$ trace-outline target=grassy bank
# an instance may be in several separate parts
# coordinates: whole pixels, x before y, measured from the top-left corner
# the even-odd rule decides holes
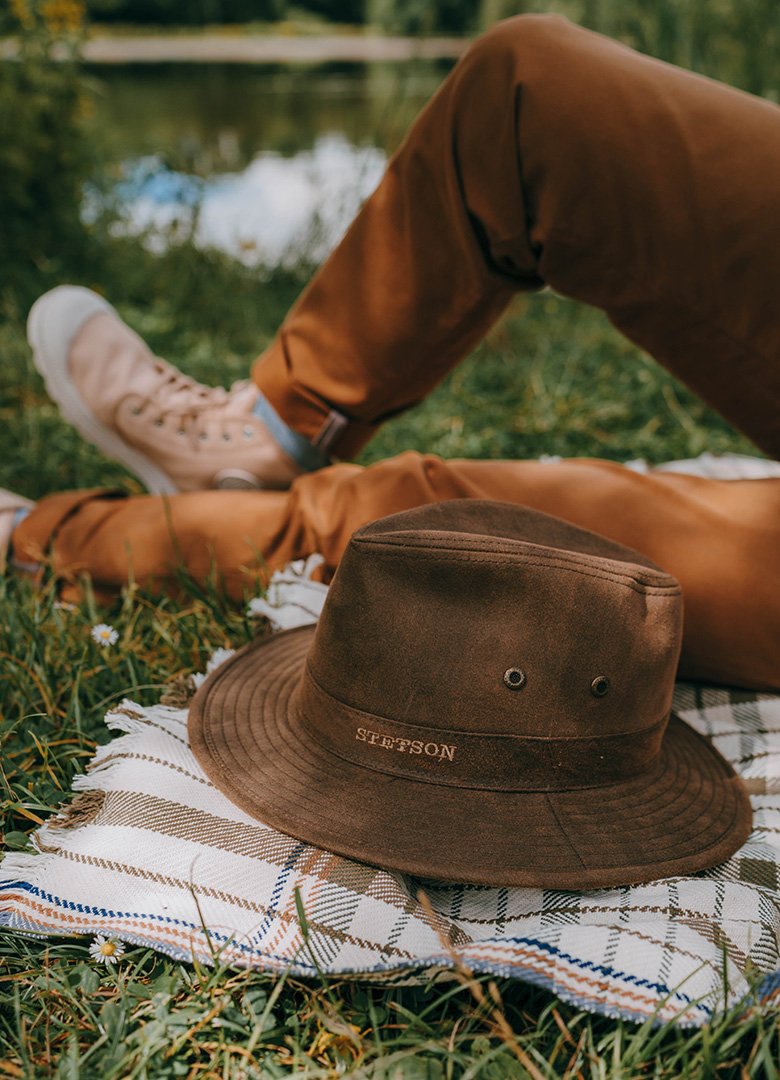
[[[7,932],[0,936],[0,1077],[241,1077],[351,1073],[381,1077],[772,1077],[778,1053],[776,1021],[756,1014],[725,1016],[703,1032],[681,1032],[669,1025],[659,1030],[595,1018],[517,982],[500,984],[501,1007],[514,1036],[497,1036],[491,1010],[477,1003],[468,982],[385,991],[337,980],[323,986],[179,964],[144,949],[130,949],[116,971],[99,970],[88,957],[88,939],[36,943]],[[484,344],[423,406],[389,424],[363,454],[366,462],[411,447],[448,456],[527,457],[550,454],[662,459],[713,450],[749,450],[748,444],[612,330],[599,314],[548,294],[521,298]],[[51,589],[39,593],[9,577],[0,583],[2,802],[4,840],[9,849],[24,846],[26,833],[67,799],[73,774],[83,770],[96,745],[109,737],[101,719],[111,703],[126,695],[151,703],[174,673],[200,670],[213,647],[241,645],[251,632],[242,614],[212,590],[196,591],[176,602],[154,600],[131,588],[112,610],[99,610],[89,597],[77,612],[57,608]],[[248,360],[266,343],[303,282],[303,276],[278,274],[265,283],[221,257],[183,250],[154,261],[129,244],[115,246],[87,283],[101,287],[156,350],[205,381],[228,382],[245,376]],[[0,392],[2,483],[33,497],[65,487],[137,483],[79,439],[60,419],[32,368],[23,337],[21,302],[0,327]],[[90,644],[89,627],[101,619],[114,624],[122,647],[103,651]]]

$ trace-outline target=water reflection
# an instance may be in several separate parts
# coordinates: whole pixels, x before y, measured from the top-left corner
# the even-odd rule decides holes
[[[214,175],[205,180],[165,169],[158,157],[128,163],[126,176],[116,188],[125,207],[126,222],[121,231],[147,233],[149,246],[158,249],[180,236],[191,235],[197,245],[220,248],[249,264],[274,265],[299,262],[302,257],[320,261],[338,241],[364,198],[374,189],[384,169],[385,153],[377,147],[355,147],[341,134],[320,135],[312,147],[287,158],[274,151],[260,153],[240,172]]]
[[[435,89],[450,66],[449,62],[415,62],[378,64],[330,64],[313,67],[210,65],[139,65],[95,71],[103,88],[99,107],[109,156],[116,162],[117,181],[114,191],[124,209],[126,232],[147,232],[150,245],[157,249],[193,228],[196,243],[216,246],[250,263],[276,264],[302,255],[321,260],[337,241],[361,202],[377,183],[389,153],[395,148],[413,116]]]

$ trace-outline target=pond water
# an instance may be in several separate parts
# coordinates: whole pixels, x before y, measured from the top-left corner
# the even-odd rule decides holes
[[[377,184],[387,160],[411,120],[447,73],[450,62],[412,62],[314,66],[190,64],[128,65],[93,69],[99,121],[114,174],[114,191],[123,212],[118,231],[144,232],[151,247],[158,248],[191,230],[197,243],[219,247],[248,263],[273,265],[305,256],[319,261],[338,240],[361,202]]]

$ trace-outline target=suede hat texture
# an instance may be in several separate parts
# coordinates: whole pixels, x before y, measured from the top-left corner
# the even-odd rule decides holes
[[[741,781],[712,745],[670,712],[681,639],[682,597],[677,581],[634,551],[548,515],[503,503],[457,499],[396,514],[358,529],[338,566],[319,623],[260,639],[235,654],[202,685],[192,702],[188,724],[192,748],[211,781],[247,813],[282,832],[339,854],[422,877],[479,884],[579,889],[635,883],[709,868],[728,857],[748,838],[751,808]]]

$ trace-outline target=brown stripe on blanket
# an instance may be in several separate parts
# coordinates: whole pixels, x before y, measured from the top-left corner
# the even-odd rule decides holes
[[[59,857],[75,863],[92,866],[174,888],[182,889],[185,893],[212,898],[254,912],[263,917],[270,916],[286,921],[290,926],[298,924],[297,913],[283,911],[277,907],[269,908],[241,896],[225,892],[203,884],[173,877],[115,861],[63,850],[54,853]],[[323,925],[307,916],[308,932],[337,939],[341,943],[409,960],[414,960],[413,954],[399,948],[379,946],[376,941],[369,941],[339,929]]]
[[[152,763],[168,769],[209,788],[213,787],[211,781],[204,776],[196,774],[174,763],[152,755],[122,751],[103,756],[98,763],[101,769],[106,767],[110,764],[115,764],[120,761],[129,761],[134,760]]]
[[[715,945],[719,950],[725,950],[726,954],[742,972],[746,969],[748,961],[748,954],[743,951],[730,939],[721,926],[710,920],[692,919],[687,919],[678,915],[677,921],[700,934]]]
[[[251,857],[280,868],[288,864],[296,849],[300,849],[304,859],[312,860],[310,873],[324,881],[330,881],[357,894],[372,897],[391,905],[401,912],[413,912],[427,924],[427,918],[407,890],[385,871],[349,860],[301,843],[261,824],[253,825],[233,821],[157,797],[133,792],[112,791],[107,794],[100,817],[110,822],[111,826],[130,826],[227,851],[235,855]],[[455,943],[463,944],[471,940],[465,932],[447,928],[446,935]],[[437,934],[440,928],[430,926]]]
[[[773,778],[757,777],[753,778],[742,776],[741,778],[744,785],[750,795],[780,794],[780,778]]]
[[[259,823],[255,825],[237,822],[162,798],[136,792],[114,791],[108,793],[104,805],[103,813],[112,826],[129,826],[208,846],[238,855],[259,859],[275,866],[286,865],[299,842]]]

